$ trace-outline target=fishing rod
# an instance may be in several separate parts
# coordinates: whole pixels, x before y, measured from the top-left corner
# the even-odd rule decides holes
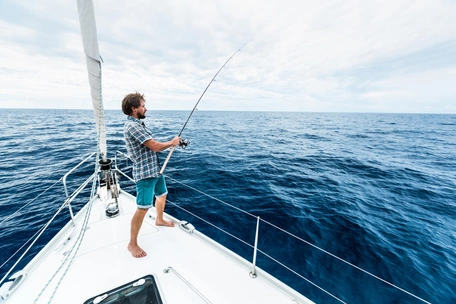
[[[180,137],[192,115],[196,109],[200,101],[212,83],[220,72],[225,66],[241,49],[247,45],[250,41],[246,43],[235,52],[228,59],[221,67],[214,76],[209,83],[199,98],[193,109],[189,115],[180,132],[178,136]],[[174,145],[168,154],[168,155],[160,171],[160,174],[164,174],[163,173],[175,148],[175,146]],[[185,140],[181,140],[179,146],[185,149],[189,142]]]

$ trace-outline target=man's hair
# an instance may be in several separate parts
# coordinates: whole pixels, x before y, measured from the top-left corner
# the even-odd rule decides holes
[[[137,92],[133,93],[131,93],[125,96],[122,102],[122,110],[124,114],[129,115],[132,113],[132,108],[136,108],[140,107],[141,103],[141,100],[145,101],[144,94],[141,94]]]

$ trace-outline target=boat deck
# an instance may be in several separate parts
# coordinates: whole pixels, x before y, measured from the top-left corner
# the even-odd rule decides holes
[[[7,300],[6,303],[32,303],[38,298],[37,303],[48,303],[50,299],[55,303],[83,303],[87,300],[122,285],[150,274],[155,276],[164,303],[312,303],[311,301],[257,268],[257,278],[252,278],[248,275],[251,270],[250,263],[196,231],[192,235],[179,227],[156,227],[154,223],[155,209],[151,209],[145,219],[138,238],[139,245],[147,252],[147,256],[142,258],[134,258],[127,249],[130,234],[130,222],[136,208],[134,196],[121,192],[119,199],[120,214],[114,218],[105,217],[105,200],[95,199],[84,235],[75,257],[71,259],[72,253],[61,269],[55,274],[77,240],[86,212],[84,207],[75,218],[78,228],[73,230],[72,224],[67,225],[24,270],[28,275]],[[72,232],[71,239],[65,245],[61,245]],[[165,274],[164,270],[169,267],[173,268]],[[66,268],[71,260],[71,267]]]

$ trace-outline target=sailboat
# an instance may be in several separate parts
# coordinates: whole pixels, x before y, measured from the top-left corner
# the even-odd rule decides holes
[[[146,257],[134,258],[127,249],[131,219],[136,209],[136,198],[121,187],[120,176],[132,181],[130,176],[120,168],[119,163],[130,157],[117,150],[112,159],[108,158],[102,93],[101,72],[102,62],[98,46],[94,8],[92,0],[77,0],[84,50],[85,54],[97,135],[97,149],[68,171],[62,178],[66,199],[46,225],[40,229],[27,249],[0,281],[0,304],[29,303],[82,303],[86,304],[129,303],[278,303],[313,303],[310,299],[256,265],[257,253],[264,254],[258,247],[260,217],[257,217],[254,244],[246,244],[252,248],[252,259],[248,260],[202,233],[184,218],[178,218],[166,213],[165,218],[174,222],[175,228],[155,226],[155,208],[150,208],[141,228],[138,238],[143,249],[148,253]],[[17,269],[21,261],[60,212],[70,213],[70,221],[21,269]],[[93,164],[93,171],[72,194],[68,192],[67,181],[77,174],[79,169],[88,164]],[[311,282],[282,263],[271,258],[276,263],[297,277],[318,288],[336,301],[345,302],[341,299]],[[73,211],[72,202],[86,193],[85,189],[90,187],[91,191],[86,204],[76,215]],[[291,236],[300,241],[304,241],[279,227],[274,227],[280,232]],[[423,302],[427,302],[381,279],[377,278]]]
[[[139,239],[148,256],[135,259],[127,249],[131,219],[136,209],[136,198],[122,189],[118,177],[126,174],[117,167],[117,158],[128,157],[122,153],[116,153],[114,161],[108,158],[101,87],[101,59],[98,47],[94,8],[91,0],[77,0],[90,86],[98,139],[97,150],[68,172],[62,179],[67,198],[56,214],[68,208],[72,218],[22,270],[11,269],[0,282],[0,303],[193,303],[312,303],[310,300],[238,255],[198,231],[192,224],[167,214],[164,216],[176,224],[176,228],[160,227],[154,225],[155,208],[150,209],[141,228]],[[80,166],[88,162],[95,162],[95,170],[74,193],[68,195],[67,182]],[[71,203],[90,184],[93,189],[87,204],[74,216]]]

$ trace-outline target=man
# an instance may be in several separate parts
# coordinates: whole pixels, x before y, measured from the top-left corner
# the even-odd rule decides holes
[[[151,132],[140,119],[146,118],[146,111],[144,94],[136,93],[126,95],[122,102],[122,110],[124,114],[128,115],[124,127],[124,135],[127,151],[133,162],[133,177],[136,183],[137,196],[136,200],[137,204],[137,209],[132,219],[131,224],[130,241],[128,245],[128,249],[134,257],[139,258],[144,257],[148,254],[138,245],[137,239],[143,220],[148,210],[152,205],[153,197],[156,197],[155,207],[156,209],[156,216],[155,225],[162,226],[174,227],[174,222],[164,220],[163,215],[166,202],[167,190],[165,181],[163,175],[159,174],[160,169],[158,157],[158,152],[180,144],[180,139],[178,136],[167,142],[159,142],[154,140]]]

